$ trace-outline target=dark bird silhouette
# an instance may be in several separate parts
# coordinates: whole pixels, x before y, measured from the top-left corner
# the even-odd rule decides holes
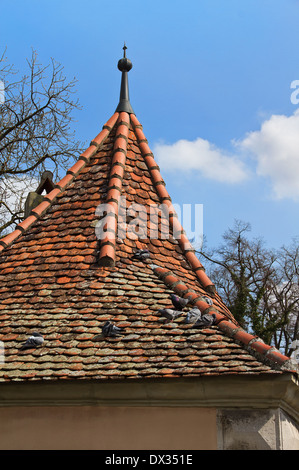
[[[186,305],[190,302],[190,300],[189,298],[185,299],[174,294],[171,294],[170,297],[174,307],[175,307],[176,310],[183,310]]]
[[[165,308],[163,309],[159,309],[158,312],[159,313],[166,318],[170,320],[173,320],[179,316],[182,315],[182,311],[175,310],[173,309]]]
[[[148,249],[140,249],[135,252],[132,257],[133,259],[137,259],[143,261],[150,258],[150,254]]]
[[[117,336],[123,333],[123,329],[116,326],[112,323],[113,322],[108,321],[103,325],[102,330],[102,332],[104,336],[116,337]]]
[[[34,332],[26,341],[20,348],[20,350],[24,350],[28,349],[35,348],[43,344],[44,340],[43,336],[39,333],[38,332]]]

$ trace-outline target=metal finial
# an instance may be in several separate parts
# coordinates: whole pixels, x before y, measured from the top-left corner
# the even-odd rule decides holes
[[[132,62],[126,57],[126,53],[127,47],[125,43],[123,47],[124,53],[123,58],[118,61],[118,68],[122,73],[121,87],[120,94],[120,99],[119,104],[116,110],[118,113],[123,111],[127,112],[131,114],[135,114],[131,106],[129,98],[129,94],[128,77],[127,73],[132,69]]]
[[[123,58],[118,61],[118,69],[123,72],[125,71],[127,72],[131,70],[132,66],[133,66],[131,61],[126,57],[126,53],[127,47],[125,43],[124,44],[123,49],[124,51]]]

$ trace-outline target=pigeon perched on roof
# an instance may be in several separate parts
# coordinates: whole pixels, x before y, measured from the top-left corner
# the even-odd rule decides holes
[[[102,332],[104,336],[108,336],[115,337],[123,333],[123,329],[116,326],[112,323],[113,322],[108,321],[103,325],[102,330]]]
[[[175,310],[173,309],[165,308],[163,309],[159,309],[158,312],[159,313],[166,318],[170,320],[173,320],[179,316],[182,315],[182,311]]]
[[[186,299],[178,296],[174,294],[171,294],[170,297],[174,307],[175,307],[176,310],[183,310],[183,309],[190,301],[190,299],[188,298]]]
[[[211,298],[204,296],[200,299],[205,302],[209,305],[212,306],[213,304],[213,302]]]
[[[150,258],[150,253],[148,249],[142,249],[138,250],[134,253],[132,258],[135,259],[141,260],[143,261]]]
[[[214,314],[203,314],[196,322],[194,325],[194,327],[206,327],[211,326],[215,323],[216,319],[216,315]]]
[[[20,350],[24,350],[34,348],[39,346],[43,344],[44,340],[43,336],[39,333],[38,332],[34,332],[26,341],[20,348]]]
[[[194,323],[198,320],[201,319],[201,311],[196,307],[194,307],[188,312],[185,321],[187,323]]]

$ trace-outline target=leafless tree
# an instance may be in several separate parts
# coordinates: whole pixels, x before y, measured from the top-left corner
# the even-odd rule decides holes
[[[289,246],[284,246],[279,250],[275,276],[269,289],[265,294],[264,301],[264,307],[270,320],[275,323],[280,319],[281,324],[275,330],[273,336],[273,343],[278,348],[283,348],[285,353],[291,355],[291,346],[294,341],[299,339],[299,239],[294,239]]]
[[[279,250],[267,249],[262,238],[249,239],[248,234],[251,229],[250,224],[237,220],[233,228],[227,230],[223,236],[223,244],[216,249],[210,250],[203,248],[199,253],[205,261],[211,277],[215,283],[220,294],[241,326],[247,329],[261,338],[268,344],[272,344],[286,354],[290,354],[290,346],[294,339],[298,339],[299,327],[299,253],[298,240],[294,240],[290,247],[283,247]]]
[[[27,61],[28,71],[27,75],[21,75],[8,63],[4,53],[0,59],[0,79],[4,85],[4,96],[2,91],[0,106],[0,234],[4,233],[23,217],[24,195],[32,185],[37,185],[41,173],[45,170],[52,170],[55,179],[62,170],[66,169],[82,149],[71,130],[72,116],[73,111],[80,108],[78,102],[74,97],[76,80],[68,81],[63,72],[63,67],[53,59],[46,67],[38,63],[36,51],[32,51],[31,59]]]

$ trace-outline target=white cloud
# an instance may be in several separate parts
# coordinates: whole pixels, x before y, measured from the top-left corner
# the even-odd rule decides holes
[[[251,132],[242,140],[236,143],[237,148],[245,152],[249,152],[254,158],[256,162],[256,172],[258,176],[269,178],[271,183],[274,197],[278,199],[289,198],[299,201],[299,110],[296,110],[294,114],[290,116],[280,115],[273,115],[263,123],[259,131]]]
[[[194,141],[180,140],[170,145],[162,144],[157,144],[154,149],[154,153],[161,168],[165,172],[173,170],[183,172],[191,171],[197,173],[202,177],[231,184],[241,182],[252,175],[249,165],[253,161],[255,165],[255,173],[257,177],[265,178],[270,183],[273,197],[277,199],[287,198],[299,201],[299,110],[296,110],[292,116],[280,115],[273,115],[262,123],[260,130],[248,133],[244,138],[238,141],[232,141],[233,150],[231,154],[214,146],[209,141],[199,138]]]
[[[221,182],[232,183],[237,183],[243,181],[247,176],[247,172],[243,162],[235,156],[228,155],[222,150],[217,148],[208,141],[198,137],[195,141],[180,140],[171,145],[163,144],[157,144],[154,149],[154,153],[158,163],[162,170],[167,171],[173,170],[180,171],[198,171],[203,177]]]

